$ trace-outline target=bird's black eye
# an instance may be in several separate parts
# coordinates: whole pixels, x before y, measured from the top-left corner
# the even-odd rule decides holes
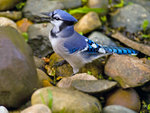
[[[53,19],[59,20],[61,19],[57,17],[53,17]]]

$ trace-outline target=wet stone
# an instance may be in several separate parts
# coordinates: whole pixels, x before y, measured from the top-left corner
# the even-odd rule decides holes
[[[83,92],[92,94],[95,93],[102,93],[110,90],[114,88],[117,84],[118,83],[114,81],[102,80],[74,80],[72,83],[72,87],[73,87],[78,90]]]

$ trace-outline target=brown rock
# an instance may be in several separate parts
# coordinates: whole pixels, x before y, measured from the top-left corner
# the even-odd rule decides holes
[[[142,60],[138,59],[137,57],[121,55],[116,55],[116,54],[112,56],[111,56],[105,66],[105,74],[111,77],[115,80],[120,83],[121,87],[125,88],[141,86],[142,85],[150,80],[150,66],[146,64],[144,64]]]
[[[62,78],[57,84],[58,87],[65,88],[70,88],[73,80],[96,80],[98,79],[93,76],[86,73],[79,73],[81,74],[77,74],[73,76],[69,77]]]
[[[77,24],[76,23],[74,27],[77,32],[87,33],[101,26],[101,24],[98,14],[94,12],[90,12],[88,13],[80,19],[78,23]]]
[[[120,89],[113,91],[107,98],[106,102],[106,106],[113,105],[120,105],[126,107],[135,111],[139,112],[140,110],[141,105],[140,100],[138,95],[134,89]]]

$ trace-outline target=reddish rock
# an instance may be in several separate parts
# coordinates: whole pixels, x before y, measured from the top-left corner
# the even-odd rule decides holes
[[[31,21],[26,18],[23,18],[23,19],[16,22],[17,25],[20,31],[25,32],[27,32],[29,26],[33,24]]]
[[[120,89],[113,91],[107,98],[106,102],[106,106],[113,105],[120,105],[126,107],[135,111],[139,112],[140,110],[141,105],[140,100],[138,95],[134,89]]]

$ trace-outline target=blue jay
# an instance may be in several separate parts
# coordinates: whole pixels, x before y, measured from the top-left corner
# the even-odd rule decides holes
[[[72,66],[74,74],[78,72],[81,67],[85,65],[85,64],[93,61],[94,60],[103,56],[115,53],[120,54],[127,54],[136,55],[138,52],[134,50],[129,48],[117,47],[113,47],[109,46],[99,45],[91,40],[81,35],[74,30],[74,23],[78,22],[77,21],[73,16],[63,10],[57,9],[52,12],[48,13],[41,13],[43,14],[49,17],[44,17],[46,18],[54,25],[53,29],[50,31],[49,38],[50,41],[54,51],[59,55],[62,57]]]

